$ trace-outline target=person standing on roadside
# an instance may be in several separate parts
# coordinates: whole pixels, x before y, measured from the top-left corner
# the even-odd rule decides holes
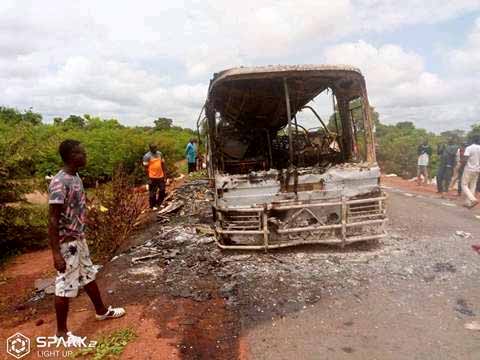
[[[162,154],[158,149],[157,144],[150,144],[149,147],[150,151],[145,154],[143,158],[143,164],[148,177],[149,197],[149,205],[152,210],[157,210],[162,203],[165,197],[165,177],[166,173],[165,162]]]
[[[417,167],[417,185],[421,185],[421,177],[423,174],[424,180],[424,184],[427,184],[428,180],[428,171],[429,159],[432,153],[432,150],[427,141],[426,138],[418,148],[417,152],[418,156]]]
[[[196,139],[192,137],[186,147],[185,153],[187,161],[188,167],[188,172],[189,174],[196,171],[197,152]]]
[[[457,185],[457,193],[460,197],[462,193],[461,188],[461,182],[464,169],[464,161],[463,163],[465,148],[467,147],[467,143],[462,143],[457,151],[456,158],[456,166],[454,170],[454,175],[450,185],[452,189],[456,181]]]
[[[441,150],[439,151],[440,161],[439,169],[437,175],[437,185],[438,191],[443,199],[444,193],[448,193],[456,162],[456,158],[458,146],[454,144],[453,138],[449,138],[446,146],[442,146]]]
[[[49,212],[48,235],[53,257],[54,266],[57,271],[55,282],[55,305],[57,324],[56,338],[59,342],[61,337],[69,344],[74,346],[82,343],[83,339],[69,331],[67,327],[67,321],[69,306],[69,299],[77,296],[80,288],[83,287],[95,307],[96,319],[101,320],[122,317],[126,311],[122,308],[107,307],[102,300],[99,289],[95,280],[97,271],[91,260],[87,243],[85,238],[86,206],[86,197],[82,181],[77,171],[86,165],[86,152],[80,142],[75,140],[64,140],[59,147],[59,152],[64,164],[63,168],[52,179],[48,187],[49,201]]]
[[[474,135],[473,139],[472,144],[465,149],[464,156],[464,170],[462,178],[462,191],[465,196],[466,201],[464,206],[468,208],[472,208],[478,204],[478,201],[475,196],[476,187],[480,171],[480,135]]]

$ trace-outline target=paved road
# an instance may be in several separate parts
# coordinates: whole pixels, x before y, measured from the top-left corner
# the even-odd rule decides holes
[[[364,260],[366,255],[352,253],[348,266],[358,260],[358,269],[361,275],[355,279],[354,286],[324,297],[318,302],[301,311],[260,323],[254,327],[245,330],[251,359],[382,359],[480,359],[480,332],[474,332],[464,329],[464,323],[480,318],[480,257],[471,250],[470,245],[480,241],[480,220],[474,213],[451,202],[431,197],[406,193],[400,190],[389,189],[389,231],[391,235],[380,246],[385,250]],[[472,233],[471,239],[456,235],[457,230]],[[347,262],[339,262],[339,269]]]

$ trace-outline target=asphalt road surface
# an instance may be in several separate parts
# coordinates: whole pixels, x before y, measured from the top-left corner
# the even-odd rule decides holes
[[[355,266],[355,278],[350,281],[351,286],[322,297],[320,301],[306,306],[301,310],[265,321],[245,330],[251,359],[382,359],[480,359],[480,333],[463,328],[465,323],[480,319],[480,257],[471,248],[472,243],[480,243],[480,218],[478,214],[449,201],[430,196],[410,194],[400,190],[389,189],[388,222],[389,237],[370,252],[352,253],[338,262],[338,268]],[[349,280],[338,276],[339,283]],[[456,231],[462,231],[469,234],[456,235]]]

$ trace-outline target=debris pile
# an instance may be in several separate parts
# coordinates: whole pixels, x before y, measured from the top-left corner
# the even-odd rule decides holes
[[[208,180],[195,180],[187,183],[171,192],[166,198],[162,207],[158,213],[158,221],[162,223],[173,222],[177,221],[185,224],[200,223],[204,223],[209,221],[211,217],[211,206],[205,195],[209,192],[208,185]]]
[[[255,317],[261,316],[280,315],[290,311],[295,311],[319,300],[323,294],[333,292],[339,289],[359,286],[362,280],[360,263],[368,263],[369,258],[375,256],[376,250],[370,247],[377,245],[366,244],[365,256],[357,256],[352,260],[350,250],[333,247],[289,249],[267,253],[262,251],[249,253],[220,250],[216,245],[212,225],[211,203],[206,199],[208,181],[203,180],[188,182],[168,197],[163,209],[159,213],[160,228],[156,235],[141,245],[131,249],[128,255],[131,270],[122,277],[124,282],[135,282],[138,287],[146,281],[152,284],[157,283],[172,296],[202,301],[218,297],[225,298],[227,306],[243,310]],[[158,274],[153,274],[151,269],[155,269]],[[361,244],[357,249],[363,250]]]

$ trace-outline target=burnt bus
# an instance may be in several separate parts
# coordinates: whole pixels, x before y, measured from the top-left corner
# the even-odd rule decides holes
[[[217,246],[226,249],[268,249],[313,243],[345,245],[354,242],[380,239],[386,235],[384,225],[386,221],[385,196],[380,185],[380,172],[375,155],[374,125],[368,100],[365,79],[359,70],[350,66],[301,65],[293,66],[240,67],[216,73],[210,83],[202,126],[207,136],[207,163],[214,194],[213,206]],[[324,91],[331,95],[333,114],[327,123],[309,103]],[[319,125],[308,130],[297,121],[298,112],[309,112]]]

